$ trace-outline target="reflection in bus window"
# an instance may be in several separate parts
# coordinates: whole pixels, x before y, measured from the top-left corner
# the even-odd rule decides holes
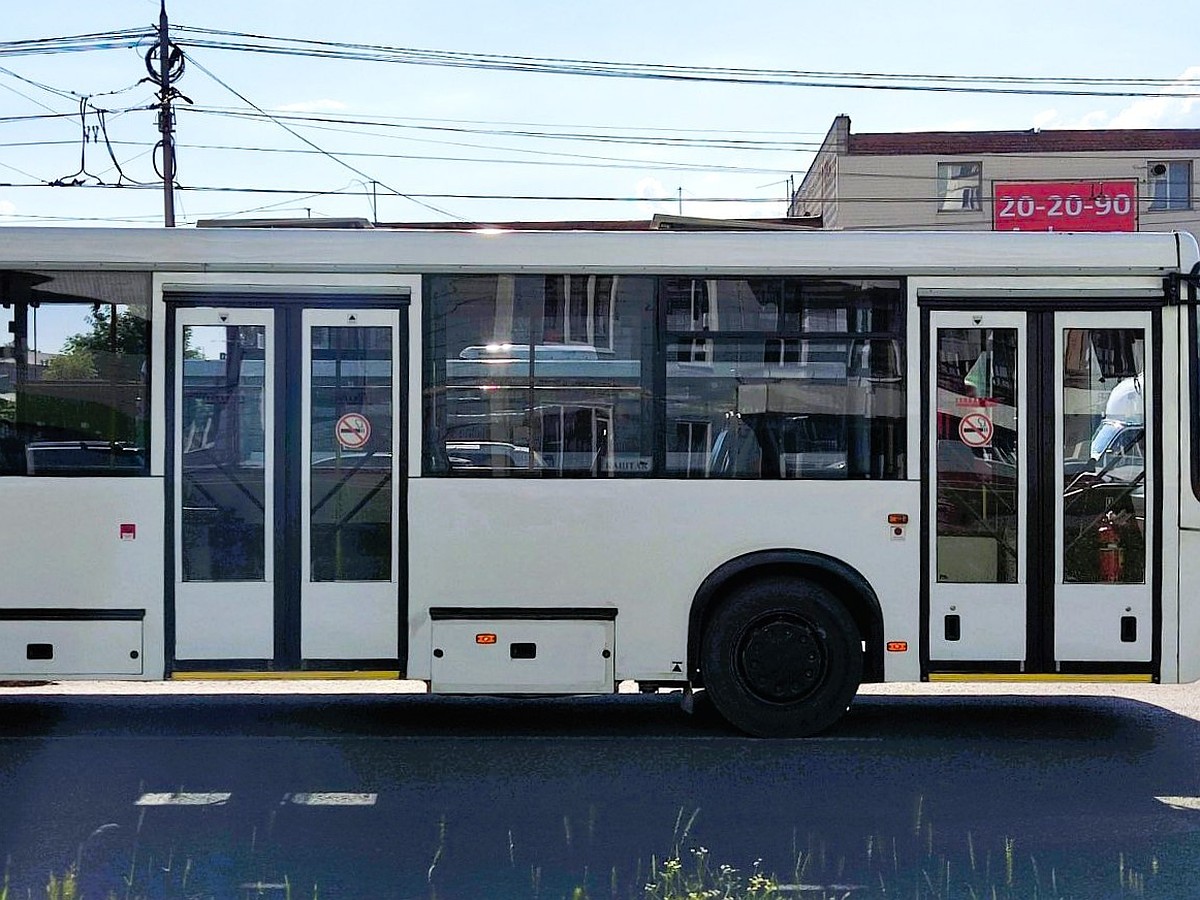
[[[392,578],[393,400],[392,328],[342,325],[312,327],[310,336],[311,368],[309,475],[311,495],[310,520],[310,570],[312,581],[386,581]],[[369,424],[367,442],[348,450],[337,438],[337,423],[346,414],[354,414]]]
[[[716,341],[711,362],[690,360],[687,344],[670,344],[667,355],[667,415],[670,423],[666,461],[668,474],[728,478],[800,478],[841,479],[898,477],[903,455],[904,390],[900,366],[902,355],[898,342],[882,339]],[[697,426],[703,422],[709,461],[702,468],[695,463]]]
[[[265,423],[266,329],[262,326],[206,326],[183,327],[183,375],[180,438],[182,464],[180,474],[183,581],[260,581],[265,579],[266,430]]]
[[[1145,579],[1146,525],[1145,368],[1145,333],[1143,329],[1064,329],[1064,381],[1062,403],[1063,456],[1063,580],[1074,583],[1143,583]]]
[[[7,272],[0,272],[0,356],[0,475],[115,476],[147,474],[149,305],[150,279],[146,274],[113,272]]]
[[[859,479],[905,477],[904,295],[899,280],[675,276],[509,275],[505,276],[434,276],[426,279],[425,470],[427,474]]]
[[[937,329],[936,552],[937,581],[956,583],[1016,583],[1018,579],[1019,499],[1019,469],[1017,353],[1017,329],[1011,328]]]
[[[427,278],[427,314],[425,411],[427,426],[424,461],[426,472],[474,476],[520,475],[594,477],[649,472],[651,463],[650,394],[645,380],[652,371],[654,323],[651,316],[654,279],[595,275],[441,276]]]

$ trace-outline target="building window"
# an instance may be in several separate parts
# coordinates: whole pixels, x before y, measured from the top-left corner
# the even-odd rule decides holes
[[[959,162],[957,163],[939,163],[937,171],[939,211],[943,212],[962,211],[977,211],[981,209],[982,183],[982,164],[978,162]]]
[[[1191,162],[1186,160],[1154,161],[1149,163],[1150,210],[1174,210],[1191,208],[1191,183],[1192,171]]]

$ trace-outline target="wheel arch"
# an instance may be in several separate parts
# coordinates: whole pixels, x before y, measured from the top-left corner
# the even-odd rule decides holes
[[[884,676],[884,650],[882,610],[876,593],[867,580],[857,569],[834,557],[812,551],[792,549],[772,549],[749,553],[727,561],[707,576],[694,595],[689,617],[688,642],[688,673],[691,684],[697,687],[704,686],[699,664],[701,639],[710,613],[717,601],[732,588],[764,577],[785,575],[807,579],[827,589],[843,603],[855,622],[866,644],[863,666],[863,682],[880,682]]]

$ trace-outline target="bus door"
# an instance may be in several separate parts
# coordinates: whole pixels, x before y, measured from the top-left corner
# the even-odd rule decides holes
[[[397,308],[300,308],[292,302],[256,307],[172,306],[172,462],[169,475],[173,538],[169,644],[172,670],[397,668],[400,642],[401,376],[401,318]]]
[[[924,666],[930,677],[994,673],[1153,676],[1158,663],[1155,533],[1159,527],[1155,481],[1157,448],[1155,323],[1152,311],[935,311],[928,312],[925,449],[927,520],[924,567]]]

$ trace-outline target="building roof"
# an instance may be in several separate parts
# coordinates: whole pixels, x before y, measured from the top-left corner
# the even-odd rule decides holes
[[[852,133],[848,135],[847,153],[858,155],[944,155],[1029,153],[1196,150],[1200,148],[1200,129],[1140,129],[1032,130],[1020,131]]]

